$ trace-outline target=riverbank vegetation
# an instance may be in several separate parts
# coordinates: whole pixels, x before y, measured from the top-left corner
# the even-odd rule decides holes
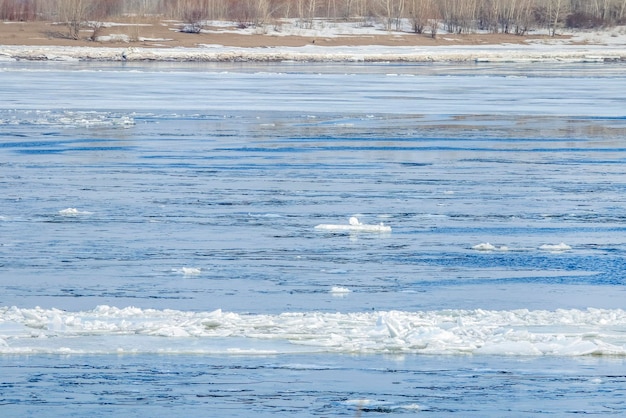
[[[208,21],[224,20],[234,22],[241,27],[279,25],[280,19],[296,19],[303,28],[311,28],[318,21],[352,21],[359,25],[382,24],[387,31],[404,30],[406,22],[410,22],[411,31],[418,33],[430,33],[434,38],[439,30],[457,34],[483,32],[524,35],[533,29],[547,29],[554,36],[560,28],[577,28],[582,29],[603,28],[626,23],[626,0],[0,0],[0,19],[11,21],[49,20],[67,24],[69,38],[77,39],[80,28],[87,25],[97,30],[98,22],[124,17],[157,17],[163,19],[176,19],[185,23],[182,30],[190,32],[200,32]]]

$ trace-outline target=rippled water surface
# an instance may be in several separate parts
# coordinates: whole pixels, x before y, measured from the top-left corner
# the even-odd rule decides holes
[[[0,62],[0,408],[10,415],[163,415],[173,409],[187,415],[236,416],[381,416],[416,413],[434,416],[524,416],[546,414],[623,414],[626,408],[624,362],[626,351],[625,272],[626,230],[626,77],[620,64],[397,65],[393,64],[108,64]],[[382,223],[392,231],[362,230]],[[351,216],[363,225],[349,227]]]

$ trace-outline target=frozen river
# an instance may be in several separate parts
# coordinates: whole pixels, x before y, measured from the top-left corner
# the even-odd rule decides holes
[[[304,64],[38,63],[0,62],[0,409],[9,416],[147,416],[170,414],[224,416],[386,416],[395,414],[476,417],[585,414],[620,415],[626,411],[626,322],[626,110],[626,79],[622,64]]]

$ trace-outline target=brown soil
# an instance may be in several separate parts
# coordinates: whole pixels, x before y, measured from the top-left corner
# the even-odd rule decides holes
[[[90,40],[94,33],[94,29],[85,29],[78,40],[68,39],[68,27],[50,22],[0,22],[0,45],[22,45],[75,46],[114,47],[127,46],[150,47],[194,47],[200,44],[216,44],[237,47],[258,47],[301,46],[313,44],[323,46],[360,46],[364,45],[405,46],[470,45],[519,44],[531,39],[543,38],[536,36],[521,36],[502,34],[465,34],[461,35],[441,34],[434,38],[429,35],[403,32],[383,32],[379,35],[345,36],[328,38],[324,37],[278,36],[273,28],[268,28],[267,33],[254,35],[223,33],[208,33],[193,34],[180,32],[181,22],[153,20],[140,20],[110,27],[103,27],[97,31],[97,36],[116,35],[126,35],[131,42],[114,41],[98,42]]]

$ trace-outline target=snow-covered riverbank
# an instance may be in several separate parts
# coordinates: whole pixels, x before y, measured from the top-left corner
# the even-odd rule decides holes
[[[241,61],[270,62],[293,61],[330,62],[462,62],[474,61],[495,62],[554,61],[585,62],[626,61],[626,46],[596,45],[565,45],[532,44],[528,45],[513,45],[412,47],[354,46],[332,47],[309,46],[299,47],[253,48],[229,47],[217,45],[208,45],[192,48],[156,48],[130,47],[121,48],[101,47],[35,46],[0,46],[0,60],[52,60],[57,61],[72,60],[117,61],[179,61],[218,62]]]
[[[587,62],[626,61],[626,28],[620,27],[599,31],[564,33],[558,37],[550,37],[538,30],[528,37],[488,35],[477,39],[462,35],[439,33],[436,43],[424,36],[420,38],[406,30],[391,32],[375,26],[365,27],[347,23],[321,24],[312,29],[303,30],[295,25],[283,24],[280,31],[260,32],[253,28],[239,29],[228,26],[221,27],[214,22],[211,30],[207,30],[197,37],[174,38],[181,36],[178,26],[160,28],[159,37],[139,38],[132,43],[121,27],[110,24],[108,36],[99,37],[97,41],[68,44],[67,40],[53,39],[39,37],[34,30],[30,37],[15,29],[4,40],[11,38],[13,42],[0,42],[0,60],[56,60],[136,61],[263,62],[301,61],[312,62],[441,62],[495,61],[500,62],[546,61]],[[6,24],[5,28],[12,28],[17,24]],[[21,45],[18,37],[24,38]]]

